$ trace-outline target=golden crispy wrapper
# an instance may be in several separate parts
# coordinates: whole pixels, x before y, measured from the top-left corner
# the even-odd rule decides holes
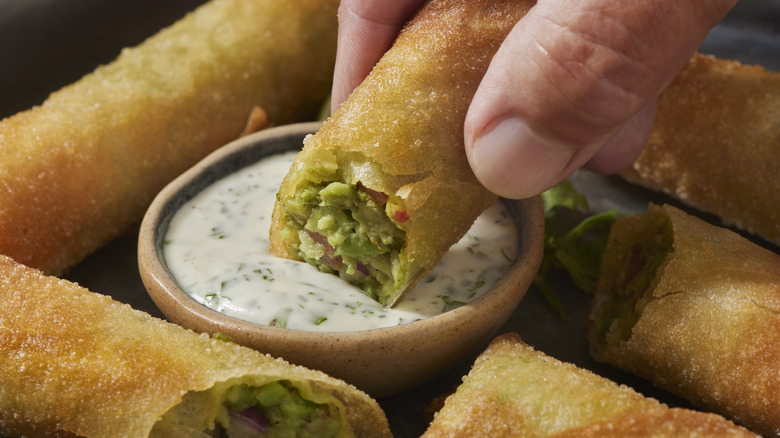
[[[780,289],[780,257],[729,230],[715,226],[670,206],[651,205],[647,213],[628,217],[614,224],[605,256],[602,276],[598,281],[591,318],[594,322],[589,334],[591,353],[597,360],[607,362],[636,374],[704,409],[718,412],[764,435],[774,436],[780,434]]]
[[[656,119],[647,144],[633,166],[621,174],[629,181],[668,194],[699,210],[717,215],[728,225],[733,225],[780,245],[780,162],[777,158],[780,153],[780,74],[767,71],[759,66],[746,66],[737,62],[696,54],[659,98]]]
[[[342,181],[353,186],[359,185],[386,198],[387,215],[404,234],[406,241],[400,255],[401,272],[396,276],[394,288],[376,299],[389,306],[433,268],[445,252],[467,232],[473,222],[497,198],[478,182],[469,166],[464,151],[463,126],[469,103],[493,55],[506,35],[534,2],[494,1],[436,0],[427,3],[405,27],[392,47],[379,62],[367,78],[323,125],[316,134],[306,139],[303,151],[299,154],[281,185],[271,231],[272,253],[300,260],[297,248],[301,241],[295,233],[286,233],[291,220],[288,205],[298,192],[311,185],[331,181]]]
[[[672,409],[654,399],[645,397],[626,386],[618,384],[572,364],[559,361],[533,349],[524,343],[515,332],[498,336],[477,359],[472,369],[456,392],[447,398],[442,409],[436,414],[424,438],[447,437],[568,437],[591,436],[649,436],[662,437],[685,436],[717,436],[752,437],[756,436],[717,415],[682,409]]]
[[[210,338],[155,318],[67,281],[45,275],[0,255],[0,433],[9,436],[25,436],[145,437],[150,436],[171,437],[172,430],[178,430],[181,436],[204,437],[199,431],[214,426],[213,421],[222,393],[227,387],[243,383],[256,386],[278,381],[290,381],[306,399],[321,403],[331,403],[337,406],[344,425],[337,436],[390,437],[386,417],[374,400],[352,386],[319,372],[292,365],[229,342]],[[171,422],[158,422],[167,413]]]
[[[312,119],[329,92],[336,46],[338,0],[213,0],[134,48],[125,49],[116,60],[51,95],[42,105],[0,121],[0,254],[8,255],[20,262],[57,276],[140,220],[151,199],[168,182],[216,148],[240,136],[254,107],[262,108],[272,125]]]

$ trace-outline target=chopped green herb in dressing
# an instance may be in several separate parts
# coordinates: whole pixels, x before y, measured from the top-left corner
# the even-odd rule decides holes
[[[200,303],[231,316],[262,324],[299,330],[348,331],[393,326],[427,318],[464,305],[482,295],[508,270],[517,253],[517,231],[508,212],[500,202],[488,209],[475,223],[471,230],[442,259],[439,265],[392,309],[386,309],[358,289],[336,276],[319,272],[309,264],[270,256],[268,236],[272,211],[278,187],[294,158],[295,151],[272,156],[216,182],[183,206],[172,219],[165,240],[164,254],[166,263],[179,285]]]

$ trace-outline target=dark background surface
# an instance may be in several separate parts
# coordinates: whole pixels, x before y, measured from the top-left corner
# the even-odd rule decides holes
[[[0,0],[0,118],[42,102],[50,92],[76,80],[99,65],[115,58],[122,47],[135,45],[203,2],[199,0]],[[557,272],[552,281],[566,308],[566,317],[563,321],[544,301],[538,291],[532,287],[502,332],[517,331],[527,343],[554,357],[588,368],[672,405],[688,406],[684,401],[657,390],[647,383],[608,366],[594,362],[587,353],[584,321],[588,310],[590,297],[574,288],[565,276]],[[715,28],[702,46],[701,51],[750,63],[759,63],[771,70],[780,71],[780,3],[775,0],[742,0],[723,22]],[[96,292],[110,295],[137,308],[162,317],[142,285],[136,263],[136,235],[132,232],[102,249],[74,269],[67,277]],[[471,366],[471,360],[453,365],[453,369],[431,382],[407,392],[379,400],[390,420],[394,434],[398,437],[417,437],[428,426],[424,410],[437,397],[453,389]],[[617,179],[596,177],[585,172],[574,181],[596,206],[603,200],[623,206],[626,211],[633,211],[660,196],[625,184]]]

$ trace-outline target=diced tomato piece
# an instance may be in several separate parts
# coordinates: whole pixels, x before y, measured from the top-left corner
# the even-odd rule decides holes
[[[399,223],[403,223],[409,220],[409,216],[406,210],[404,209],[400,209],[393,212],[393,220]]]

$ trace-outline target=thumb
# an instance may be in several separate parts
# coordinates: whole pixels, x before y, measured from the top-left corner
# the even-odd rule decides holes
[[[467,155],[477,178],[489,189],[499,195],[511,198],[523,198],[535,195],[553,186],[597,155],[593,168],[616,171],[629,164],[636,157],[643,146],[652,123],[655,99],[687,61],[713,26],[722,19],[736,1],[656,0],[641,2],[622,2],[618,7],[610,0],[585,0],[573,3],[563,0],[540,0],[512,30],[494,57],[475,95],[467,114],[464,129]]]

